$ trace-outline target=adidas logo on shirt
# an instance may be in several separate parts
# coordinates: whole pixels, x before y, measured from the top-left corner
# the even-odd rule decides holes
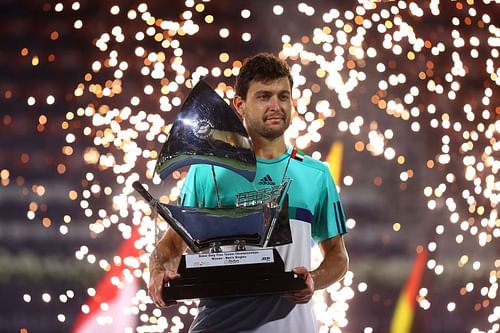
[[[258,184],[261,185],[276,185],[276,184],[272,179],[269,174],[259,180]]]

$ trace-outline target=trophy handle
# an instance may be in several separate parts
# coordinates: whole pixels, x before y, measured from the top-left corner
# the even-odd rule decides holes
[[[140,182],[136,181],[135,180],[132,185],[135,190],[151,205],[155,200],[152,196],[143,186]]]
[[[200,249],[195,243],[189,233],[184,227],[173,218],[171,213],[152,196],[144,187],[139,181],[135,181],[132,185],[137,192],[147,201],[151,208],[157,211],[162,217],[174,230],[183,240],[190,249],[195,253],[200,251]]]

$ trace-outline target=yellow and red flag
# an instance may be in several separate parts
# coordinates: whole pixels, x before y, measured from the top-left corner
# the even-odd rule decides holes
[[[426,249],[422,247],[417,247],[417,256],[413,266],[408,277],[405,285],[401,292],[397,303],[395,309],[393,317],[391,321],[390,329],[390,333],[410,333],[411,331],[415,312],[416,298],[427,260],[428,254]]]

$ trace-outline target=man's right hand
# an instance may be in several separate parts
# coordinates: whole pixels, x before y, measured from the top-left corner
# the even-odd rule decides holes
[[[172,271],[166,270],[168,271],[162,270],[156,270],[151,273],[148,288],[149,295],[155,304],[160,307],[164,307],[172,305],[177,303],[175,301],[165,302],[162,297],[162,293],[163,285],[169,281],[179,278],[181,276],[177,273]]]

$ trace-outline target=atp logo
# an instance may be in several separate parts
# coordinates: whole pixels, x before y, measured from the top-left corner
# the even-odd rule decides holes
[[[194,135],[199,138],[201,139],[205,139],[209,137],[212,132],[214,128],[214,126],[210,121],[206,119],[203,119],[198,121],[198,123],[194,126],[193,131]]]

